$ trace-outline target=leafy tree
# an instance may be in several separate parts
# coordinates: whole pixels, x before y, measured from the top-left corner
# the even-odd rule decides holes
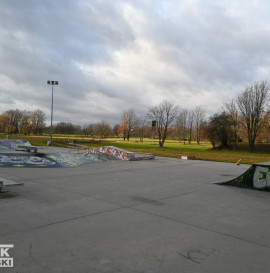
[[[231,127],[232,123],[230,117],[226,112],[223,112],[221,113],[214,114],[212,117],[210,117],[209,127],[210,125],[209,132],[215,135],[215,136],[216,137],[212,136],[212,139],[218,139],[222,145],[223,146],[227,146],[232,134],[232,130]]]
[[[228,115],[231,121],[232,137],[233,149],[236,150],[237,148],[238,135],[239,119],[239,112],[237,108],[237,104],[235,100],[233,98],[230,102],[226,103],[225,104],[225,108]]]
[[[215,126],[214,128],[213,124],[209,123],[204,126],[204,131],[205,135],[211,143],[213,147],[214,150],[216,148],[216,144],[218,141],[217,135],[215,130]]]

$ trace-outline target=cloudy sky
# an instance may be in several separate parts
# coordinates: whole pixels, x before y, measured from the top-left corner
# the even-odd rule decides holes
[[[270,5],[268,0],[87,0],[0,0],[0,113],[10,109],[33,110],[41,108],[50,120],[51,94],[51,87],[47,85],[47,80],[59,80],[59,86],[54,87],[54,122],[63,121],[82,125],[105,120],[112,125],[119,122],[123,111],[132,108],[138,113],[147,112],[148,108],[166,99],[174,102],[184,108],[191,109],[199,105],[203,107],[211,114],[220,109],[224,101],[235,97],[247,85],[256,81],[269,80],[270,64]]]

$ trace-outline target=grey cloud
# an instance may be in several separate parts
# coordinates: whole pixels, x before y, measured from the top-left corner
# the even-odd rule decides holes
[[[0,83],[0,106],[2,111],[10,108],[25,105],[25,108],[36,106],[46,111],[49,119],[50,107],[50,86],[46,85],[46,80],[58,80],[60,85],[55,88],[55,119],[77,123],[86,123],[88,118],[95,121],[105,119],[112,123],[119,122],[122,110],[133,108],[140,112],[147,111],[147,108],[165,98],[173,99],[177,103],[193,108],[197,100],[211,103],[206,107],[214,111],[228,95],[232,97],[246,85],[256,80],[263,80],[270,68],[270,56],[268,52],[270,41],[270,22],[268,18],[269,10],[267,1],[247,3],[239,10],[242,1],[196,1],[152,0],[146,1],[116,0],[112,1],[98,0],[49,0],[45,1],[29,0],[2,0],[0,4],[0,78],[6,79]]]

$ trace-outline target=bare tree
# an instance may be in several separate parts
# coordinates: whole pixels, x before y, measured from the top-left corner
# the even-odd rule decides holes
[[[103,120],[100,122],[96,123],[95,128],[96,126],[96,135],[98,135],[102,138],[106,138],[110,135],[112,130],[109,124],[104,120]]]
[[[180,133],[180,141],[182,137],[183,140],[185,145],[186,136],[187,122],[188,114],[188,110],[184,109],[183,108],[180,112],[180,113],[177,119],[177,124],[180,130],[179,129]]]
[[[95,137],[95,132],[96,128],[95,124],[89,124],[87,127],[87,132],[92,138]]]
[[[11,134],[15,133],[16,135],[19,131],[20,121],[23,115],[23,112],[17,109],[15,110],[9,110],[4,113],[6,113],[10,116],[9,125],[9,133]]]
[[[20,133],[22,133],[26,135],[31,135],[29,134],[33,132],[33,118],[30,113],[26,114],[23,114],[25,115],[21,118],[20,125]]]
[[[46,125],[45,124],[45,114],[42,110],[38,109],[36,110],[34,110],[31,114],[33,121],[33,128],[34,134],[42,134],[43,131]]]
[[[137,117],[137,125],[138,133],[140,138],[140,142],[143,142],[144,134],[145,130],[147,126],[147,117],[146,115],[142,115],[142,116]]]
[[[124,140],[125,140],[126,137],[128,141],[130,137],[130,135],[132,131],[136,125],[137,121],[137,117],[133,109],[129,109],[129,110],[123,112],[122,117],[122,128]]]
[[[231,121],[232,133],[232,137],[233,149],[235,150],[237,149],[238,133],[238,129],[239,115],[236,102],[235,99],[232,99],[232,100],[226,103],[225,102],[225,107],[226,111],[229,116]]]
[[[159,139],[159,146],[163,148],[165,141],[168,136],[169,130],[175,121],[176,118],[178,114],[178,106],[176,106],[171,102],[167,101],[163,101],[163,102],[156,106],[150,108],[149,111],[148,116],[151,120],[155,120],[156,122],[156,126]]]
[[[261,83],[256,82],[252,85],[246,87],[242,93],[237,97],[237,103],[243,118],[243,123],[244,129],[248,138],[250,152],[253,152],[254,148],[255,141],[259,131],[260,127],[260,121],[267,99],[270,87],[266,81],[259,82]]]
[[[75,132],[75,125],[73,125],[73,124],[69,122],[69,123],[64,122],[60,122],[56,124],[55,128],[55,132],[59,134],[71,134]]]
[[[120,131],[123,137],[124,142],[126,140],[127,130],[127,120],[125,115],[123,112],[122,117],[122,121],[120,127]]]
[[[9,127],[10,115],[6,113],[2,113],[4,114],[0,114],[0,132],[7,133],[9,132]]]
[[[196,133],[197,144],[200,144],[201,131],[203,123],[205,118],[205,114],[206,112],[201,106],[197,106],[194,111],[194,117]]]
[[[82,131],[85,137],[89,134],[88,127],[88,125],[84,124],[82,128]]]
[[[260,124],[261,124],[261,128],[259,134],[257,138],[257,141],[268,143],[270,142],[270,133],[269,135],[270,129],[270,110],[266,110],[268,111],[264,111]]]
[[[194,125],[194,121],[195,117],[194,112],[193,110],[189,110],[188,113],[187,119],[187,123],[189,135],[188,139],[189,145],[191,142],[192,138],[192,134]]]
[[[120,131],[121,133],[121,125],[119,124],[115,124],[113,128],[113,132],[118,138]]]

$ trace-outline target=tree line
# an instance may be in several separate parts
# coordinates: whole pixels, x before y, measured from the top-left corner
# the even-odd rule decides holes
[[[159,146],[162,147],[168,137],[177,138],[185,144],[195,140],[199,145],[202,138],[211,142],[215,149],[217,145],[225,147],[231,144],[235,150],[238,143],[244,140],[248,142],[250,153],[254,150],[255,140],[259,141],[270,142],[270,111],[267,107],[270,87],[266,81],[260,81],[248,86],[236,97],[225,103],[221,110],[206,119],[206,110],[199,106],[191,110],[182,108],[169,101],[164,101],[158,105],[149,108],[148,113],[142,117],[138,117],[133,110],[124,111],[121,124],[119,127],[124,139],[128,140],[132,131],[136,129],[142,141],[144,132],[152,119],[152,134],[157,136],[159,142]]]
[[[248,142],[250,151],[254,150],[255,141],[270,142],[270,111],[267,106],[269,91],[270,87],[266,81],[261,81],[245,87],[241,93],[236,97],[225,102],[221,110],[207,118],[207,112],[202,106],[197,106],[193,109],[186,109],[181,107],[170,101],[165,100],[159,104],[149,108],[147,112],[139,115],[132,108],[122,112],[121,122],[112,127],[104,120],[96,123],[92,123],[83,126],[77,125],[68,122],[60,122],[53,126],[53,132],[59,134],[80,134],[87,137],[98,138],[106,138],[110,136],[121,137],[128,142],[131,137],[138,137],[142,143],[145,137],[150,138],[157,138],[159,142],[159,146],[163,147],[165,142],[169,137],[181,141],[185,144],[190,144],[192,140],[200,144],[201,140],[210,141],[213,147],[221,146],[225,147],[231,145],[233,149],[237,149],[237,145],[240,141],[244,141]],[[17,109],[15,110],[10,110],[0,114],[0,131],[9,134],[43,134],[44,130],[48,129],[45,124],[45,113],[39,109],[32,111],[21,111]]]
[[[245,87],[239,95],[225,102],[221,110],[208,117],[207,112],[202,106],[197,106],[193,109],[185,109],[174,103],[166,100],[157,105],[150,107],[146,113],[138,115],[133,109],[126,110],[122,113],[121,122],[112,128],[104,121],[96,124],[91,124],[82,128],[86,135],[106,137],[112,134],[129,141],[130,137],[139,137],[140,141],[143,142],[144,137],[153,137],[158,139],[160,147],[163,147],[165,142],[168,138],[178,139],[185,144],[191,144],[191,140],[200,145],[201,140],[210,141],[213,147],[219,146],[226,147],[231,145],[235,151],[238,143],[244,141],[248,143],[251,153],[254,149],[255,141],[266,142],[270,142],[270,111],[267,107],[270,87],[266,81],[261,81]]]
[[[32,133],[33,134],[42,134],[44,130],[45,126],[45,114],[42,110],[38,109],[37,109],[33,111],[25,111],[27,110],[22,111],[17,109],[15,110],[10,110],[6,111],[1,114],[0,115],[0,132],[10,134],[16,134],[20,133],[28,135]]]

